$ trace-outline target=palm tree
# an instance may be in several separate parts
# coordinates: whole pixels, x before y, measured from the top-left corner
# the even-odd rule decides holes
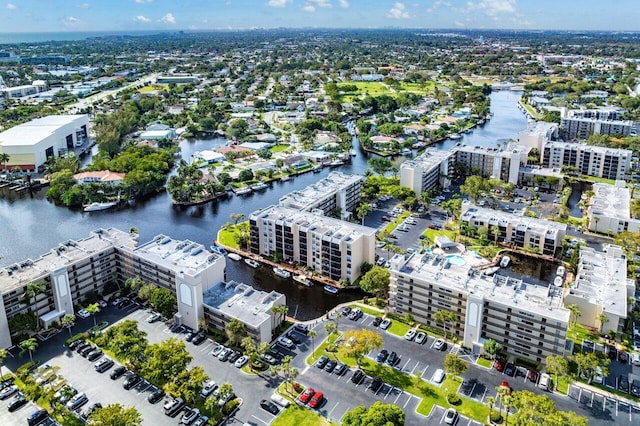
[[[310,330],[308,333],[308,335],[312,342],[312,353],[316,352],[315,351],[315,337],[317,336],[317,332],[314,330]]]
[[[45,291],[45,281],[35,281],[37,282],[32,282],[27,285],[24,292],[23,296],[23,300],[26,302],[29,313],[32,311],[31,306],[31,302],[34,301],[37,296]]]
[[[2,366],[4,362],[4,361],[8,355],[8,353],[6,349],[0,349],[0,381],[2,381],[3,377],[2,370]]]
[[[21,354],[25,352],[26,351],[28,351],[30,357],[30,361],[33,361],[32,355],[32,351],[33,352],[37,349],[38,345],[37,339],[32,337],[23,341],[18,345],[22,349]]]
[[[598,315],[598,319],[600,322],[600,332],[601,334],[605,323],[609,322],[609,319],[605,313],[603,312]]]
[[[75,315],[71,314],[66,314],[62,317],[61,322],[62,326],[68,329],[71,338],[72,335],[71,330],[71,329],[75,323],[76,317]]]
[[[241,213],[232,213],[231,215],[230,213],[230,218],[234,221],[234,225],[237,225],[237,223],[245,218],[245,215]]]
[[[1,153],[0,154],[0,162],[3,166],[3,168],[5,171],[7,167],[6,165],[10,159],[10,155],[7,153],[3,152]]]
[[[277,325],[281,324],[289,310],[288,306],[284,305],[276,305],[271,308],[271,312],[275,315],[276,315],[276,321]]]
[[[95,327],[96,325],[96,314],[100,312],[100,307],[98,303],[95,303],[91,304],[85,308],[86,311],[93,316],[94,324]]]
[[[494,225],[490,227],[490,231],[491,233],[494,237],[494,246],[497,246],[497,240],[500,234],[500,230],[498,226]]]
[[[365,202],[361,202],[357,208],[356,212],[357,216],[361,218],[361,225],[363,225],[364,227],[364,222],[365,218],[371,211],[372,210],[369,204]]]
[[[580,309],[578,305],[576,304],[571,304],[565,307],[571,312],[571,315],[573,319],[572,323],[575,327],[577,320],[581,315]]]
[[[495,397],[491,397],[491,396],[486,398],[486,402],[489,408],[489,419],[491,419],[491,417],[492,411],[496,401]]]

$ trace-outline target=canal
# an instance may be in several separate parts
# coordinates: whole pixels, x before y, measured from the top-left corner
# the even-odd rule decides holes
[[[86,237],[90,231],[100,228],[114,227],[124,230],[134,227],[138,228],[141,242],[146,242],[158,234],[164,234],[176,239],[187,239],[210,246],[219,228],[231,220],[230,213],[241,213],[247,216],[253,211],[278,202],[281,197],[292,191],[301,189],[326,176],[331,171],[325,168],[321,173],[308,173],[284,182],[273,182],[267,190],[244,197],[235,196],[202,206],[182,208],[172,206],[170,196],[165,193],[120,210],[86,213],[56,206],[48,201],[42,191],[33,195],[25,194],[4,193],[0,201],[0,267],[28,258],[34,258],[54,247],[62,241]],[[337,304],[362,296],[348,291],[333,296],[322,291],[322,286],[302,287],[289,280],[278,279],[266,268],[254,270],[244,264],[227,259],[227,278],[245,282],[263,290],[276,290],[286,294],[291,316],[297,311],[297,317],[301,319],[313,318],[323,314]],[[435,146],[446,150],[459,142],[466,144],[490,147],[517,137],[517,133],[526,127],[526,118],[516,106],[521,93],[506,91],[491,93],[492,119],[484,125],[467,134],[459,141],[447,140]],[[338,169],[345,173],[364,174],[367,168],[367,157],[356,146],[357,154],[351,161]],[[225,142],[219,139],[206,141],[200,140],[182,142],[183,157],[187,160],[192,152],[209,148]]]

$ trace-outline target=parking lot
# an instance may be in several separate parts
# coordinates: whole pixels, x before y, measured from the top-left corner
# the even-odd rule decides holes
[[[568,394],[570,398],[580,405],[585,410],[590,412],[589,424],[595,425],[617,423],[635,425],[640,424],[640,410],[612,395],[600,393],[578,385],[570,385]]]

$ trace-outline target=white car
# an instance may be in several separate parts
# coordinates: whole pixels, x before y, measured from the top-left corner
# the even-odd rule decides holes
[[[417,333],[415,329],[409,329],[406,333],[404,337],[406,340],[410,341],[414,339]]]
[[[84,319],[88,318],[90,315],[90,313],[83,309],[76,313],[77,316]]]
[[[453,425],[457,419],[458,415],[455,409],[451,408],[449,408],[445,413],[444,420],[446,424]]]
[[[433,348],[436,350],[441,351],[445,349],[446,345],[445,341],[442,339],[437,339],[434,344]]]
[[[107,307],[108,306],[107,302],[103,300],[100,300],[97,302],[100,307],[101,308],[103,309]]]
[[[238,368],[240,368],[244,366],[249,360],[249,359],[247,356],[243,355],[235,361],[234,366]]]
[[[384,319],[380,324],[379,328],[385,330],[389,328],[391,324],[391,320],[387,319]]]
[[[418,344],[423,344],[427,339],[427,334],[423,332],[418,332],[415,338],[415,342]]]
[[[208,397],[217,387],[215,381],[211,380],[204,384],[202,389],[200,393],[200,395],[204,398]]]
[[[286,337],[282,336],[277,339],[277,343],[280,345],[290,349],[294,347],[295,346],[293,342],[293,341]]]

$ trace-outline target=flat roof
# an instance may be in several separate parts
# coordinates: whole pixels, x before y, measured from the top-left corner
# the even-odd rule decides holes
[[[208,290],[203,293],[204,304],[220,312],[229,317],[237,319],[257,329],[264,321],[270,320],[271,315],[270,310],[275,302],[284,295],[275,291],[267,292],[256,289],[246,284],[237,282],[233,281],[217,283]]]
[[[631,216],[630,213],[630,190],[624,186],[624,181],[619,187],[618,181],[615,186],[603,183],[593,183],[593,189],[594,195],[591,197],[589,209],[592,214],[602,216],[624,220],[629,220]]]
[[[280,199],[281,205],[294,207],[300,209],[309,209],[321,202],[328,197],[335,196],[338,192],[347,187],[362,181],[363,177],[359,175],[349,175],[339,172],[331,172],[327,177],[301,190],[291,192]]]
[[[421,167],[425,169],[430,169],[434,167],[440,167],[441,163],[448,158],[453,155],[454,151],[449,150],[427,149],[423,154],[411,160],[406,161],[401,164],[400,168],[410,168]]]
[[[478,207],[467,202],[463,204],[463,212],[461,216],[461,220],[469,220],[474,219],[489,222],[491,225],[508,224],[514,227],[525,227],[528,229],[540,232],[551,233],[555,234],[560,231],[566,232],[567,226],[566,224],[551,221],[544,219],[533,218],[525,216],[520,216],[496,210]]]
[[[86,120],[88,124],[88,117],[85,115],[52,115],[27,122],[6,130],[0,134],[0,145],[7,146],[16,146],[35,145],[48,137],[61,127],[82,120]]]

